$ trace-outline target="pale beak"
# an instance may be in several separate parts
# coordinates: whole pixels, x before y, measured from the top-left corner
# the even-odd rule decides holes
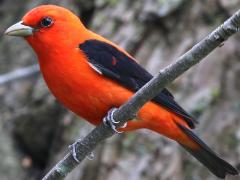
[[[23,22],[21,21],[13,25],[6,30],[4,34],[6,35],[13,36],[17,36],[24,37],[28,36],[33,35],[34,32],[34,28],[33,28],[29,26],[23,25]]]

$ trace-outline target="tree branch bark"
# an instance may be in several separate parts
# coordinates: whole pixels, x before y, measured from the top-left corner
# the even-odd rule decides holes
[[[134,96],[119,108],[114,114],[114,119],[121,122],[118,125],[118,127],[122,126],[127,121],[132,119],[138,111],[145,103],[149,101],[161,91],[164,87],[186,71],[194,65],[198,63],[212,51],[219,46],[233,34],[239,31],[240,25],[240,10],[239,10],[220,26],[215,30],[178,59],[176,62],[171,64],[159,72],[157,76],[156,76],[138,91],[134,95]],[[103,124],[97,127],[81,141],[76,144],[76,149],[77,157],[80,162],[102,141],[114,135],[113,130]],[[76,167],[80,163],[75,161],[69,152],[65,157],[52,168],[42,180],[57,180],[62,179]]]
[[[3,85],[7,84],[14,81],[21,79],[26,78],[33,75],[38,74],[40,72],[39,67],[39,65],[38,64],[34,64],[36,65],[32,65],[27,67],[22,68],[9,72],[5,74],[1,74],[0,77],[0,86]]]

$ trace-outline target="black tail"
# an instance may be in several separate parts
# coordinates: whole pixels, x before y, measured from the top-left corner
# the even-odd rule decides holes
[[[187,136],[191,138],[194,142],[200,146],[200,148],[198,149],[192,149],[180,143],[181,146],[189,152],[198,160],[205,166],[214,174],[218,177],[221,178],[226,178],[224,177],[228,174],[233,175],[238,175],[238,170],[236,169],[228,163],[216,155],[204,142],[195,135],[192,131],[185,127],[177,123],[177,124],[181,130],[186,133]]]

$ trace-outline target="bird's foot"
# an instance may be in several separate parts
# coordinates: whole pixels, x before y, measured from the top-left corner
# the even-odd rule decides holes
[[[77,163],[80,163],[80,161],[77,157],[76,147],[77,143],[81,143],[81,139],[79,139],[76,141],[71,145],[69,145],[69,148],[72,155],[74,159]],[[87,159],[92,160],[94,159],[94,153],[92,152],[90,152],[88,156],[87,154]]]
[[[113,108],[109,110],[106,117],[103,118],[103,123],[107,126],[111,127],[111,128],[114,132],[119,134],[123,132],[117,130],[116,128],[116,124],[119,124],[120,122],[121,121],[116,121],[114,118],[114,114],[117,109],[118,108]],[[122,126],[121,127],[121,128],[125,128],[127,126],[127,122]]]
[[[78,139],[78,140],[73,143],[74,144],[69,145],[70,153],[71,151],[72,156],[77,163],[80,163],[80,161],[77,157],[76,148],[77,143],[81,143],[81,139]]]

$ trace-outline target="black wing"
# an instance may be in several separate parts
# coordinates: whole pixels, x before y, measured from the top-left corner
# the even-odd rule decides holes
[[[137,63],[130,57],[113,46],[104,42],[97,40],[88,40],[78,46],[85,54],[88,58],[89,63],[95,70],[104,75],[118,82],[129,89],[133,91],[137,91],[138,90],[149,81],[154,77],[149,73]],[[191,128],[195,128],[194,124],[197,121],[192,117],[182,108],[176,103],[172,94],[165,88],[152,100],[175,113],[184,119],[188,124]]]

